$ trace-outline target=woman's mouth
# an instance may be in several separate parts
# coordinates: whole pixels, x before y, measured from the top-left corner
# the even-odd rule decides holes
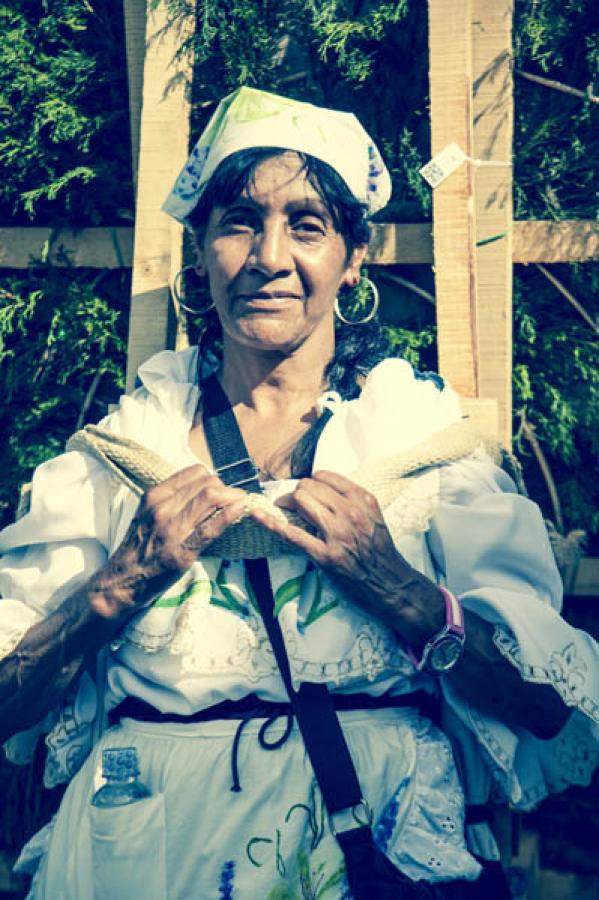
[[[237,296],[237,300],[241,302],[243,305],[262,309],[274,308],[273,309],[279,308],[283,304],[301,301],[304,298],[292,292],[280,291],[256,291],[254,292],[245,292]]]

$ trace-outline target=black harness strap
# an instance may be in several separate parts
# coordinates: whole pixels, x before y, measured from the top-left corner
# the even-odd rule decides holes
[[[330,813],[357,806],[362,802],[361,790],[355,769],[329,693],[325,684],[303,683],[297,692],[293,688],[289,663],[279,622],[273,615],[274,601],[267,559],[246,560],[246,569],[259,606],[262,617],[310,759],[326,805]],[[241,471],[245,490],[261,492],[256,470],[250,458],[238,425],[227,397],[216,376],[212,374],[202,385],[203,411],[203,426],[215,469],[224,482],[229,484]]]

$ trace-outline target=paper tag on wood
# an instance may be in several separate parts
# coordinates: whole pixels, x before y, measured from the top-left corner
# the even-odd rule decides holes
[[[452,142],[446,146],[437,154],[424,166],[419,170],[419,174],[434,188],[440,184],[460,166],[468,157],[456,143]]]

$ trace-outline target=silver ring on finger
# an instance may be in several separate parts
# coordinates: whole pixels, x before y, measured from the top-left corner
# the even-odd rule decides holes
[[[206,518],[202,520],[201,525],[204,525],[223,512],[223,507],[216,507]]]

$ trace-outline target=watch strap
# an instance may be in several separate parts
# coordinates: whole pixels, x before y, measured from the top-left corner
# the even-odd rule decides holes
[[[460,602],[457,597],[441,584],[436,586],[443,597],[445,604],[446,621],[444,626],[426,643],[419,659],[411,647],[407,648],[408,654],[415,667],[420,671],[424,670],[431,671],[427,666],[427,661],[437,646],[449,636],[463,645],[465,638],[464,611]],[[433,671],[432,674],[440,674]]]

